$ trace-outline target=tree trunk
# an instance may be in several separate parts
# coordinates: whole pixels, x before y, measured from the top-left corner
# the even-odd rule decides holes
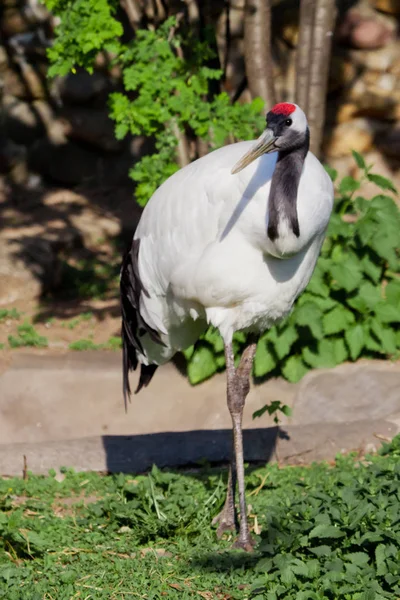
[[[312,56],[312,43],[316,0],[302,0],[300,6],[299,38],[297,46],[296,67],[296,77],[295,102],[308,114],[308,95],[310,79],[310,68]]]
[[[273,64],[271,50],[271,12],[269,0],[246,0],[245,7],[244,48],[245,64],[248,83],[252,97],[260,97],[266,102],[266,106],[269,107],[275,103],[275,94],[273,76]]]
[[[136,31],[140,24],[141,20],[143,16],[143,12],[141,7],[139,3],[135,0],[120,0],[120,4],[127,16],[133,31]]]
[[[176,156],[179,167],[182,168],[187,165],[190,161],[190,157],[188,141],[185,133],[181,131],[177,122],[175,119],[171,119],[171,128],[174,135],[178,141],[176,152]]]
[[[325,118],[326,96],[331,50],[331,46],[335,17],[335,0],[317,0],[315,10],[311,64],[310,68],[307,106],[309,123],[311,132],[311,138],[310,145],[312,152],[319,155],[322,139],[322,135]]]

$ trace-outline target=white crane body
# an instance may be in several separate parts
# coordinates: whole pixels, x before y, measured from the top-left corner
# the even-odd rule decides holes
[[[165,347],[153,341],[147,333],[141,338],[144,353],[139,354],[139,362],[164,364],[177,352],[193,344],[209,323],[218,328],[225,341],[229,341],[236,330],[264,331],[289,313],[295,300],[308,283],[316,263],[332,208],[332,182],[315,156],[309,152],[305,161],[297,195],[297,206],[300,236],[296,237],[283,216],[279,224],[279,236],[273,241],[267,236],[269,191],[278,153],[264,154],[235,176],[231,174],[232,167],[255,142],[240,142],[217,150],[195,161],[173,175],[156,191],[145,208],[133,238],[141,241],[138,260],[140,277],[148,296],[142,293],[140,299],[140,312],[148,325],[159,333]]]
[[[210,324],[218,328],[223,338],[227,371],[227,401],[233,424],[234,456],[229,477],[227,498],[224,508],[216,518],[219,534],[236,526],[234,497],[237,477],[241,518],[238,546],[249,551],[253,545],[248,526],[245,496],[242,417],[256,345],[252,335],[236,368],[231,339],[236,330],[258,335],[288,315],[295,301],[310,280],[322,245],[333,205],[333,186],[330,178],[316,157],[309,152],[309,130],[304,112],[294,104],[280,103],[268,112],[266,129],[256,142],[242,142],[221,148],[195,161],[176,173],[157,189],[145,208],[135,233],[131,248],[125,255],[121,271],[121,287],[123,358],[123,378],[125,401],[130,394],[129,372],[140,363],[141,371],[137,391],[149,383],[157,367],[171,359],[176,352],[193,345]]]

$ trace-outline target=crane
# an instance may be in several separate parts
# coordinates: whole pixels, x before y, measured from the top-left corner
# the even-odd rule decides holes
[[[149,383],[158,366],[170,360],[175,353],[193,345],[210,324],[218,329],[224,341],[227,383],[227,402],[233,429],[233,448],[226,501],[220,514],[214,519],[219,537],[225,530],[234,530],[238,521],[235,506],[236,485],[239,492],[240,525],[236,546],[250,551],[254,544],[248,526],[245,493],[242,420],[258,335],[288,315],[296,299],[308,284],[317,260],[331,214],[334,193],[331,180],[319,161],[309,150],[310,135],[306,116],[298,105],[290,103],[278,103],[266,114],[266,129],[257,140],[236,143],[220,148],[193,162],[174,174],[157,189],[144,209],[130,248],[123,258],[120,283],[122,314],[123,364],[123,385],[125,406],[130,395],[129,372],[141,364],[137,392]],[[232,337],[235,331],[249,332],[248,343],[236,368],[232,346]]]

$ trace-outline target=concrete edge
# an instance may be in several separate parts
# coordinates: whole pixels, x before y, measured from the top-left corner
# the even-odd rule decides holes
[[[22,475],[25,455],[28,470],[36,474],[45,474],[51,469],[58,469],[62,466],[72,467],[77,471],[120,472],[138,473],[147,471],[154,464],[160,467],[183,467],[197,464],[205,460],[211,463],[225,463],[229,460],[231,444],[231,431],[227,429],[159,433],[127,436],[114,435],[38,443],[24,443],[0,445],[0,474],[7,476]],[[245,460],[249,462],[274,462],[278,460],[280,464],[309,464],[314,461],[332,461],[337,454],[357,451],[360,455],[377,450],[384,441],[390,441],[400,430],[400,421],[396,420],[366,420],[343,423],[324,423],[305,425],[248,429],[244,430],[244,442]]]

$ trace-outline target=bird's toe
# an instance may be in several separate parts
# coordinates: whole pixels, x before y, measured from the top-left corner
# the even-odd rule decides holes
[[[243,550],[247,552],[253,552],[256,544],[256,541],[249,535],[247,538],[243,539],[239,536],[235,541],[232,546],[235,549],[239,549]]]
[[[225,532],[231,532],[236,530],[235,517],[234,512],[233,514],[229,511],[223,509],[220,513],[213,518],[212,523],[213,527],[217,525],[217,536],[219,540]]]

